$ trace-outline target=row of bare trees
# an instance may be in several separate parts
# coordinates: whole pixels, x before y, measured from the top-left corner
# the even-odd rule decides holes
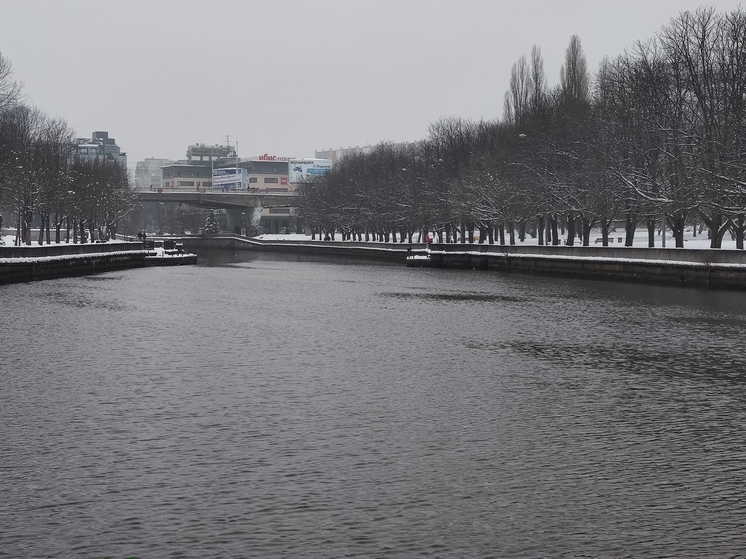
[[[75,156],[75,133],[63,119],[51,118],[37,108],[26,105],[22,99],[21,84],[13,80],[11,63],[0,54],[0,211],[4,210],[14,217],[17,244],[32,244],[31,232],[35,216],[39,225],[38,244],[52,242],[51,229],[55,231],[54,242],[61,243],[63,226],[65,230],[64,240],[76,242],[109,237],[115,233],[119,222],[133,206],[133,199],[127,170],[117,163],[100,159],[80,159]],[[0,230],[4,224],[0,213]]]
[[[435,229],[443,242],[473,240],[475,228],[481,230],[480,241],[515,243],[515,235],[535,234],[541,243],[561,244],[560,233],[566,244],[589,244],[592,229],[599,228],[605,246],[614,224],[625,223],[625,244],[630,247],[637,226],[647,227],[650,246],[654,246],[655,229],[670,228],[677,247],[683,247],[685,227],[707,226],[713,248],[718,248],[728,230],[742,249],[746,218],[746,13],[742,8],[729,13],[703,9],[678,15],[653,38],[612,59],[606,58],[591,77],[578,36],[571,37],[557,87],[548,88],[540,48],[534,47],[529,58],[521,57],[512,68],[502,120],[476,123],[448,117],[431,125],[428,138],[412,144],[380,144],[370,153],[343,158],[329,175],[302,185],[302,217],[319,233],[365,239],[411,241],[414,233]]]

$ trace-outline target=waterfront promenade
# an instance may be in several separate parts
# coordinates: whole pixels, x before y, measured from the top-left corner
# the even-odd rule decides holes
[[[192,236],[178,237],[186,250],[200,254],[213,250],[257,251],[313,255],[322,257],[382,261],[405,265],[408,256],[417,255],[416,265],[425,267],[487,270],[555,277],[569,277],[714,289],[746,290],[746,252],[732,249],[726,240],[723,249],[712,250],[705,247],[709,241],[703,237],[686,239],[688,248],[648,248],[644,246],[624,247],[619,244],[608,246],[538,246],[534,238],[515,245],[467,243],[436,244],[335,241],[312,240],[309,235],[264,235],[254,238],[220,234],[212,236]],[[81,245],[68,244],[21,247],[0,247],[0,282],[25,281],[66,275],[65,266],[71,275],[142,266],[137,251],[142,249],[142,243],[113,242]],[[119,252],[119,256],[98,256],[88,258],[95,264],[86,272],[80,252],[95,253]],[[21,264],[29,258],[36,259],[32,274],[18,274]],[[38,257],[55,257],[49,261],[38,261]],[[72,262],[63,265],[64,259]]]

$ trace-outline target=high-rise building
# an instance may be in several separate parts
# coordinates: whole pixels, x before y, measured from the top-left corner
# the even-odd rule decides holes
[[[74,157],[79,160],[85,160],[112,161],[118,163],[126,168],[127,162],[127,158],[126,153],[122,152],[114,138],[109,138],[108,132],[104,131],[94,131],[90,139],[86,138],[80,138],[76,140]]]
[[[137,162],[135,170],[135,188],[138,190],[156,190],[161,187],[161,183],[163,174],[162,167],[174,163],[168,159],[147,158],[143,161]]]
[[[315,151],[315,158],[320,159],[329,159],[334,163],[346,156],[357,154],[367,154],[371,153],[375,146],[369,146],[343,148]]]

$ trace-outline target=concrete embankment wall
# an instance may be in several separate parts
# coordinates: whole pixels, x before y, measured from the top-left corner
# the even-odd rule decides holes
[[[91,274],[145,266],[148,251],[142,250],[142,243],[116,243],[118,244],[51,245],[32,247],[0,247],[0,284],[4,284]]]
[[[185,250],[196,252],[206,249],[211,250],[237,250],[279,252],[299,254],[303,254],[393,262],[405,264],[410,245],[406,243],[372,243],[307,241],[257,240],[225,235],[227,236],[197,237],[185,237],[178,240],[183,243]],[[425,247],[421,243],[410,246]]]
[[[457,243],[432,245],[431,260],[424,265],[435,267],[481,269],[557,277],[579,278],[719,289],[746,290],[746,252],[734,250],[709,250],[615,247],[549,246],[508,246]],[[320,241],[267,241],[225,236],[221,237],[182,239],[186,248],[197,251],[201,248],[282,252],[380,260],[404,264],[411,245],[414,254],[426,254],[422,244],[326,242]]]
[[[547,276],[620,281],[702,288],[746,290],[746,255],[745,251],[625,248],[511,246],[503,247],[479,245],[434,245],[429,266],[448,268],[467,268],[513,272]]]
[[[69,255],[89,254],[93,253],[118,252],[143,249],[143,243],[139,242],[105,243],[94,243],[79,244],[81,243],[65,243],[40,245],[34,244],[27,246],[0,246],[0,258],[17,258],[22,257],[26,258]]]

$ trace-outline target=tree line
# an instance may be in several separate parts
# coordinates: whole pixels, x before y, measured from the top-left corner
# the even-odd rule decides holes
[[[625,246],[631,246],[637,227],[647,227],[649,246],[654,246],[657,229],[670,229],[677,247],[684,247],[684,230],[707,228],[712,248],[720,248],[724,235],[730,232],[742,250],[746,219],[746,12],[740,8],[726,14],[705,7],[676,16],[650,40],[638,42],[626,53],[602,61],[596,73],[590,75],[579,37],[571,37],[556,87],[548,87],[540,48],[536,46],[513,65],[501,120],[474,122],[450,116],[431,124],[426,139],[404,144],[380,143],[369,153],[344,157],[329,174],[300,185],[300,216],[315,233],[357,239],[406,242],[434,230],[440,242],[473,242],[477,230],[480,242],[512,244],[530,234],[541,244],[589,244],[591,231],[598,227],[605,247],[614,226],[623,222]]]
[[[75,134],[64,119],[48,117],[41,109],[25,104],[22,93],[22,84],[14,80],[10,61],[0,53],[0,211],[4,210],[13,216],[17,244],[32,244],[32,225],[36,217],[39,225],[38,244],[51,243],[54,229],[54,242],[61,243],[63,226],[65,241],[86,242],[95,238],[110,238],[115,234],[119,222],[133,206],[133,197],[127,170],[117,162],[76,157]],[[0,230],[5,225],[0,212]]]

